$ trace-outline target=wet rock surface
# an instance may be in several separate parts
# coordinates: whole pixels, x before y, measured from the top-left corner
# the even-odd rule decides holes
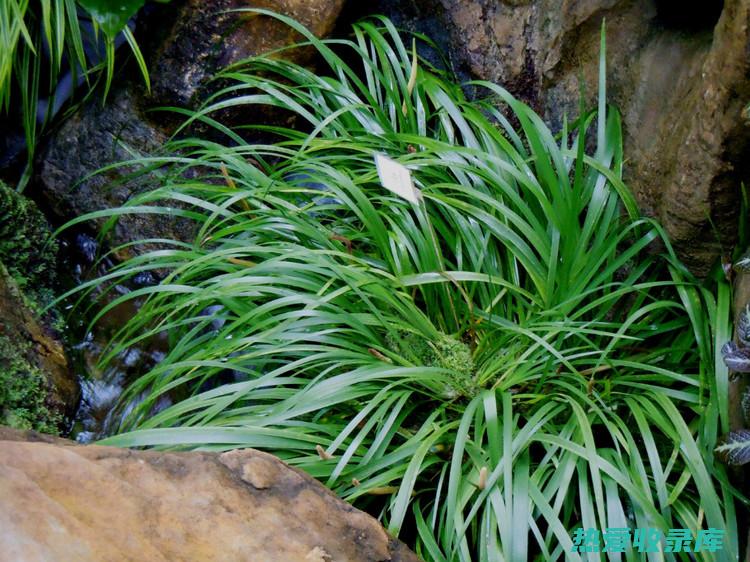
[[[661,220],[685,261],[694,271],[704,274],[711,263],[734,243],[741,180],[747,180],[750,164],[745,156],[750,142],[750,121],[744,110],[750,100],[750,0],[674,2],[670,0],[414,0],[410,2],[378,1],[356,9],[357,14],[384,12],[407,28],[424,32],[448,49],[448,62],[460,77],[483,78],[500,84],[544,114],[547,121],[559,129],[564,116],[577,116],[581,77],[590,103],[596,92],[600,27],[604,19],[607,23],[609,100],[622,111],[625,135],[626,178],[646,213]]]
[[[97,174],[93,173],[113,163],[131,160],[139,155],[147,155],[157,151],[167,137],[158,125],[145,118],[144,108],[140,103],[134,86],[130,85],[113,93],[105,105],[95,99],[65,122],[48,144],[38,167],[38,195],[55,218],[61,222],[89,213],[122,206],[146,189],[156,187],[144,178],[129,180],[127,175],[138,171],[135,166],[116,167]],[[121,216],[114,225],[109,241],[115,246],[139,239],[171,237],[180,240],[190,239],[193,227],[188,221],[162,215],[133,215]],[[106,217],[96,221],[100,227],[106,223]]]
[[[285,465],[273,456],[250,449],[222,453],[160,453],[95,446],[81,446],[65,440],[0,427],[0,560],[49,562],[58,560],[95,561],[200,561],[317,562],[418,562],[418,558],[398,541],[389,536],[373,518],[343,502],[310,477]]]

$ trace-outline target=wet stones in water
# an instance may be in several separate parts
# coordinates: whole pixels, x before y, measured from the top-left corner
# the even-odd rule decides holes
[[[73,248],[76,256],[88,265],[93,264],[97,256],[99,245],[95,239],[85,234],[80,233],[76,235]]]
[[[104,370],[99,370],[97,366],[104,344],[90,335],[77,348],[84,359],[83,364],[86,375],[80,378],[82,397],[75,418],[75,423],[72,435],[78,442],[88,443],[106,436],[116,431],[136,405],[148,398],[148,393],[143,393],[127,403],[121,403],[122,393],[130,382],[139,375],[151,369],[164,359],[164,353],[156,349],[143,349],[131,348],[122,352],[112,359]],[[159,399],[152,412],[154,414],[171,404],[168,395]]]

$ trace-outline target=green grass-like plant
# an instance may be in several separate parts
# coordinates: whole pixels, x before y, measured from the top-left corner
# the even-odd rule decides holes
[[[200,225],[194,242],[159,241],[161,248],[131,259],[84,290],[152,271],[168,272],[160,283],[116,298],[98,316],[125,299],[145,299],[141,310],[113,340],[104,361],[155,334],[168,333],[170,345],[166,359],[128,387],[122,403],[130,405],[118,433],[103,442],[116,445],[221,450],[250,446],[267,450],[318,478],[342,497],[372,512],[428,561],[577,560],[587,557],[570,551],[575,527],[724,528],[726,551],[702,554],[704,560],[727,560],[738,553],[732,493],[712,455],[718,433],[726,429],[727,371],[714,349],[729,336],[729,292],[723,284],[715,294],[696,283],[677,261],[660,226],[640,214],[622,179],[621,123],[617,111],[605,106],[604,41],[598,107],[554,135],[531,109],[497,85],[478,81],[471,85],[488,93],[485,101],[468,101],[453,79],[417,57],[386,18],[355,24],[353,40],[322,41],[284,17],[320,55],[324,72],[292,64],[272,54],[237,65],[220,76],[231,84],[188,120],[210,124],[230,139],[229,145],[195,138],[171,141],[167,156],[138,159],[162,185],[121,209],[96,214],[180,213]],[[297,118],[297,128],[253,124],[230,130],[213,117],[223,110],[248,106],[280,108]],[[385,153],[408,168],[424,200],[411,204],[382,188],[372,159]],[[249,142],[258,132],[278,140],[271,143]],[[688,555],[666,553],[665,560],[689,560]],[[667,249],[662,255],[650,250],[657,242]]]

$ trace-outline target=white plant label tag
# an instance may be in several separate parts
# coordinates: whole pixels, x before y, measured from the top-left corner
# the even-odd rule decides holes
[[[421,201],[421,191],[415,187],[412,180],[410,171],[403,165],[386,156],[379,154],[375,154],[375,162],[382,185],[387,189],[392,192],[412,203],[417,204]]]

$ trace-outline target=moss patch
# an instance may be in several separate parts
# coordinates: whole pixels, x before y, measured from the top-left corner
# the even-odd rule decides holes
[[[409,332],[399,332],[398,342],[394,337],[388,337],[388,346],[394,351],[401,354],[415,363],[430,367],[439,367],[451,371],[451,388],[445,390],[448,398],[465,397],[472,397],[476,392],[475,367],[471,351],[468,345],[450,336],[442,335],[436,340],[432,341],[418,334]]]
[[[46,401],[48,391],[46,378],[42,371],[28,362],[23,355],[18,345],[14,345],[6,336],[0,336],[0,424],[20,429],[31,429],[47,433],[58,434],[62,419],[60,415],[51,411],[47,406]]]
[[[0,182],[0,260],[6,267],[10,275],[24,294],[36,305],[47,305],[52,298],[52,288],[55,278],[55,268],[58,245],[51,235],[51,230],[44,216],[32,201]]]

